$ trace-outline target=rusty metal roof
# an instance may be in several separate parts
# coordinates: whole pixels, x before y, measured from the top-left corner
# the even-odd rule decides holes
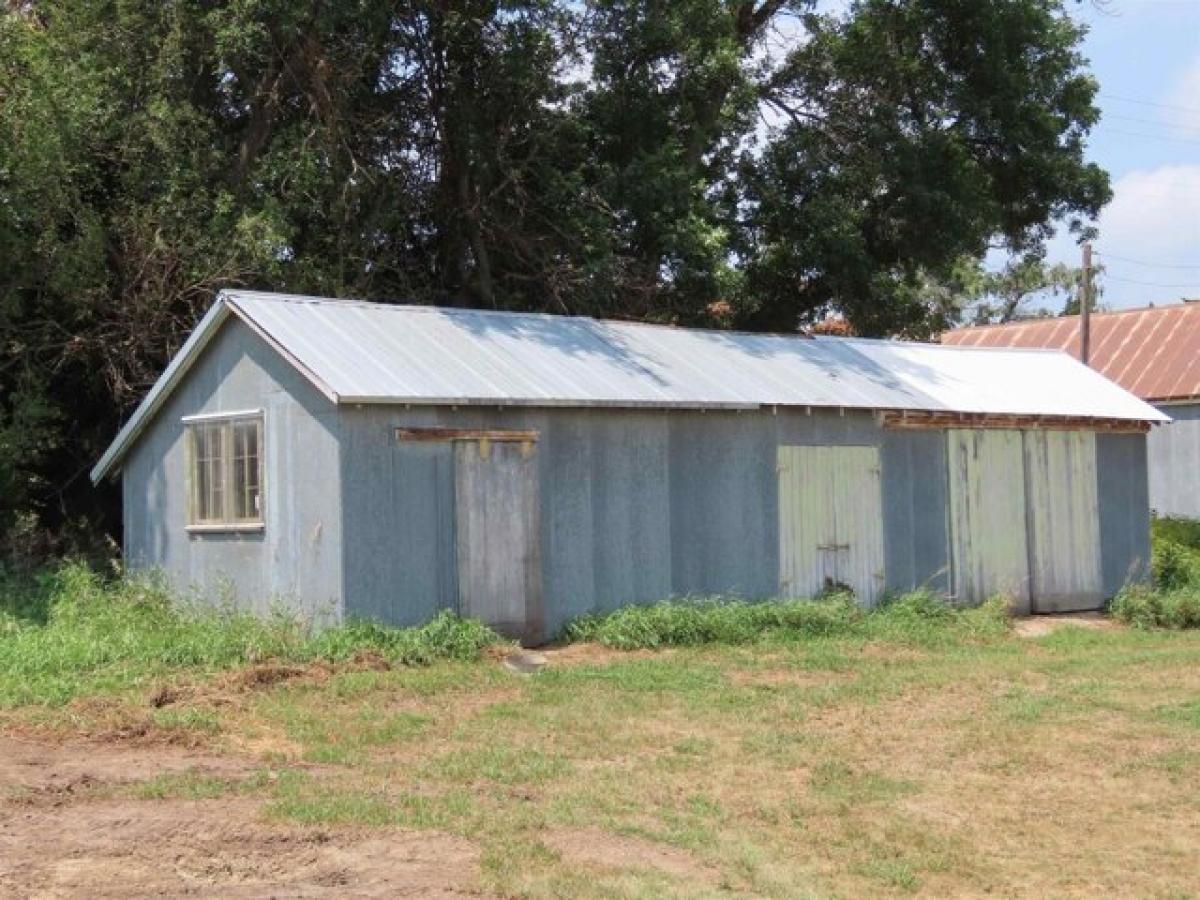
[[[225,320],[233,315],[250,327],[310,380],[331,402],[388,404],[752,409],[768,406],[799,406],[1161,422],[1168,417],[1059,351],[974,349],[894,341],[738,333],[597,320],[591,318],[438,308],[232,291],[224,291],[92,471],[97,480],[113,469]]]
[[[1092,314],[1090,364],[1104,375],[1144,400],[1161,401],[1200,398],[1200,301],[1174,305]],[[943,344],[967,347],[1041,348],[1062,350],[1078,358],[1080,347],[1078,315],[1052,318],[1034,319],[999,325],[965,327],[945,333],[942,337]]]

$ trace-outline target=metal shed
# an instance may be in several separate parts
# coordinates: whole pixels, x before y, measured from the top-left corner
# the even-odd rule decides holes
[[[94,468],[94,481],[120,473],[123,483],[125,556],[131,568],[159,567],[178,585],[261,609],[276,603],[327,622],[358,616],[409,625],[449,607],[535,641],[551,636],[573,617],[674,595],[809,596],[834,585],[852,588],[862,603],[924,585],[970,603],[1004,591],[1026,612],[1094,608],[1145,569],[1149,554],[1145,432],[1167,417],[1061,352],[954,348],[887,341],[730,333],[542,315],[442,309],[227,291],[219,298]]]
[[[1168,414],[1173,420],[1170,427],[1154,429],[1147,438],[1151,509],[1161,515],[1200,519],[1200,397],[1200,301],[1179,304],[1092,314],[1090,364],[1127,390]],[[1077,357],[1080,352],[1080,327],[1078,315],[1026,320],[1005,324],[967,327],[945,333],[943,343],[962,346],[1027,347],[1058,349]]]

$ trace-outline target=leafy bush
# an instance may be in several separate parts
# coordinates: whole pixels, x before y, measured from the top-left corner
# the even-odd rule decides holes
[[[499,638],[485,626],[445,612],[419,628],[395,629],[368,622],[355,622],[315,633],[297,618],[280,614],[262,617],[239,611],[178,603],[161,581],[150,578],[105,579],[82,564],[69,564],[39,580],[37,590],[7,579],[0,587],[0,706],[33,702],[62,703],[82,693],[128,688],[176,670],[212,671],[270,660],[295,663],[344,660],[370,650],[397,664],[422,665],[441,659],[468,659]]]
[[[1200,627],[1200,521],[1176,518],[1156,518],[1152,522],[1151,580],[1149,584],[1132,584],[1125,587],[1111,602],[1110,611],[1115,618],[1137,628],[1160,628],[1179,629]]]
[[[1200,627],[1200,583],[1167,590],[1145,585],[1129,585],[1114,598],[1110,608],[1113,616],[1119,620],[1138,628],[1157,628],[1180,629]]]
[[[973,610],[954,607],[930,592],[920,591],[900,596],[870,611],[858,606],[850,594],[835,594],[813,600],[788,600],[753,602],[710,597],[677,599],[649,605],[625,607],[606,615],[582,617],[567,625],[564,636],[570,641],[594,641],[618,649],[635,649],[712,644],[745,644],[770,636],[782,639],[843,636],[922,641],[934,634],[987,637],[1007,630],[1007,605],[1000,599]]]
[[[1152,546],[1151,561],[1152,578],[1154,586],[1162,590],[1174,590],[1191,586],[1200,587],[1200,551],[1194,550],[1184,544],[1165,539],[1155,539]]]
[[[1157,517],[1152,520],[1152,537],[1155,542],[1165,541],[1181,545],[1191,550],[1200,550],[1200,520],[1184,518],[1162,517]]]

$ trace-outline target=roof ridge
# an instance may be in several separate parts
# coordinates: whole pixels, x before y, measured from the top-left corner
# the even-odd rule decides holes
[[[576,313],[555,313],[463,307],[438,306],[433,304],[363,300],[359,298],[326,297],[265,291],[228,290],[220,292],[228,297],[249,296],[274,302],[355,306],[397,312],[459,316],[474,315],[531,318],[560,322],[575,321],[608,326],[662,329],[677,332],[724,336],[742,336],[758,338],[798,339],[823,343],[861,343],[880,345],[925,347],[949,352],[972,351],[988,351],[1054,353],[1063,351],[1052,348],[999,347],[952,345],[930,340],[923,341],[893,338],[808,334],[801,332],[763,332],[740,329],[724,329],[666,323],[604,318]]]

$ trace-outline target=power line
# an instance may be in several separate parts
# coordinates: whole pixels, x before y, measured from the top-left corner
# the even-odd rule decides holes
[[[1140,132],[1111,128],[1106,128],[1102,125],[1098,130],[1111,134],[1127,136],[1195,145],[1200,145],[1200,140],[1189,139],[1164,135],[1157,135]]]
[[[1200,126],[1200,118],[1197,119],[1195,124],[1173,122],[1161,119],[1150,119],[1114,113],[1102,113],[1101,121],[1115,119],[1142,124],[1147,124],[1165,128],[1184,129],[1188,129]]]
[[[1200,108],[1173,104],[1149,101],[1101,92],[1099,96],[1118,101],[1131,103],[1139,105],[1195,113],[1200,115]]]
[[[1200,270],[1200,264],[1182,264],[1160,263],[1152,262],[1111,254],[1106,252],[1096,251],[1096,255],[1105,258],[1152,268]]]
[[[1166,288],[1191,289],[1200,289],[1200,283],[1166,283],[1152,282],[1126,278],[1110,275],[1105,273],[1104,278],[1108,280],[1143,286],[1148,286]]]

